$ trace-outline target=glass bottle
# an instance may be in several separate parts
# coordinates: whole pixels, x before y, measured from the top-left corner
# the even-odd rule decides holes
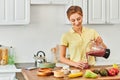
[[[11,46],[9,50],[9,53],[8,64],[13,65],[15,62],[15,55],[13,47]]]

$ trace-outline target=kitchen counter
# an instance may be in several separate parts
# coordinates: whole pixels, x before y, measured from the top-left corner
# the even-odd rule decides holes
[[[30,67],[32,67],[33,66],[34,68],[34,63],[15,63],[16,68],[19,69]],[[20,72],[16,72],[16,79],[21,80],[25,80],[25,79],[22,73]]]
[[[38,76],[36,72],[39,70],[37,69],[31,70],[27,70],[23,68],[22,71],[23,74],[25,79],[28,80],[120,80],[120,73],[116,76],[110,77],[112,76],[103,77],[99,77],[96,79],[91,79],[87,78],[89,79],[82,77],[80,77],[71,79],[66,76],[68,75],[66,75],[62,78],[57,78],[52,75],[50,76]],[[109,65],[106,65],[102,66],[95,66],[90,69],[96,68],[94,69],[99,68],[104,68],[102,67],[107,68],[112,66]]]

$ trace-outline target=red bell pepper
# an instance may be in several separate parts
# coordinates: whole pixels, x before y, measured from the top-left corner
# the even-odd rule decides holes
[[[108,70],[109,76],[114,76],[118,74],[119,72],[119,70],[115,68],[111,68]]]

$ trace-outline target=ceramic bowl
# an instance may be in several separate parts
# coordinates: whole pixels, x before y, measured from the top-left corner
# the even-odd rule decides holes
[[[55,67],[55,63],[47,62],[43,63],[39,63],[38,66],[38,67],[43,68],[54,68]]]

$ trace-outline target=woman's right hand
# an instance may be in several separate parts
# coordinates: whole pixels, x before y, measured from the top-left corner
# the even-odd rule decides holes
[[[76,62],[72,65],[75,67],[80,69],[84,69],[89,68],[89,67],[88,63],[84,62]]]

